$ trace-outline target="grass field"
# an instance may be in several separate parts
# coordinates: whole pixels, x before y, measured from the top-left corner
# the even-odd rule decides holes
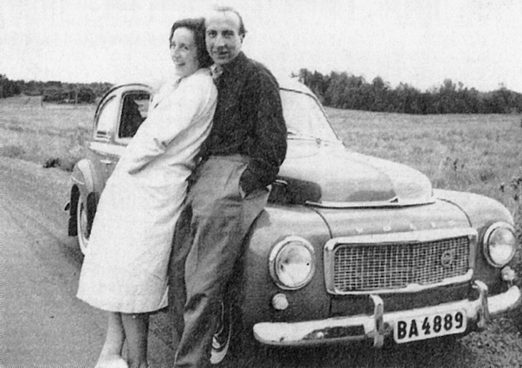
[[[24,97],[0,98],[0,156],[14,157],[43,164],[53,159],[60,159],[59,166],[66,170],[70,170],[75,162],[84,155],[84,143],[89,134],[95,109],[95,105],[65,105],[41,104],[41,97]]]
[[[432,180],[434,187],[475,192],[495,198],[505,205],[513,215],[517,224],[518,237],[522,242],[522,115],[430,115],[426,116],[367,112],[327,108],[327,113],[334,128],[347,147],[352,150],[407,164],[423,172]],[[95,105],[67,105],[41,104],[40,97],[22,97],[0,99],[0,156],[15,157],[44,164],[57,159],[54,163],[65,170],[70,170],[74,162],[85,155],[84,142],[89,139],[89,134],[95,109]],[[522,260],[518,271],[522,274]]]

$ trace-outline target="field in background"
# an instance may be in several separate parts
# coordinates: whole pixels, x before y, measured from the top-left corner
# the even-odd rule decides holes
[[[349,149],[363,153],[407,164],[423,172],[432,180],[434,187],[470,191],[496,198],[515,214],[520,210],[522,190],[522,115],[413,115],[369,112],[326,108],[334,129]],[[41,97],[24,96],[0,99],[0,156],[15,157],[43,164],[59,159],[59,166],[69,171],[74,162],[84,156],[85,142],[88,138],[96,105],[60,105],[41,103]]]
[[[522,191],[522,115],[413,115],[369,112],[326,108],[334,129],[349,149],[363,153],[407,164],[423,172],[432,180],[434,187],[470,191],[493,197],[501,202],[514,214],[520,211]],[[41,97],[24,96],[0,99],[0,156],[16,157],[45,165],[54,159],[57,166],[69,171],[75,161],[84,156],[85,142],[88,138],[96,105],[60,105],[41,103]]]
[[[74,163],[80,158],[84,156],[84,142],[88,138],[96,105],[61,105],[41,103],[41,96],[32,97],[28,96],[0,99],[0,156],[12,157],[49,165],[59,166],[65,170],[71,170]]]

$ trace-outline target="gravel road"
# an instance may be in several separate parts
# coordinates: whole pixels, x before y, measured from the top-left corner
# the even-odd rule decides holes
[[[101,346],[105,329],[105,317],[102,313],[86,305],[75,298],[78,276],[82,257],[73,238],[67,237],[66,226],[67,217],[63,209],[68,197],[69,174],[57,169],[44,169],[36,164],[14,159],[2,158],[0,164],[0,298],[0,367],[92,367]],[[286,367],[505,367],[522,367],[522,328],[521,313],[513,314],[494,319],[486,331],[474,333],[458,341],[420,343],[402,347],[376,350],[360,346],[341,347],[324,349],[276,350],[262,351],[255,356],[228,363],[229,367],[243,366]],[[172,356],[169,338],[168,320],[166,314],[160,312],[152,317],[149,352],[152,367],[166,367]]]

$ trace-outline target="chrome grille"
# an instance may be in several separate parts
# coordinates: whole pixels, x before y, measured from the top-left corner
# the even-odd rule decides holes
[[[343,293],[389,289],[398,289],[405,288],[411,284],[429,285],[439,283],[445,279],[465,275],[470,268],[470,239],[467,235],[448,239],[420,242],[403,243],[365,244],[337,244],[334,250],[333,269],[333,282],[335,291]]]

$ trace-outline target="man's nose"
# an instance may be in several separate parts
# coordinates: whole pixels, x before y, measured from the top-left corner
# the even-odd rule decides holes
[[[218,47],[222,47],[226,45],[225,40],[223,36],[219,35],[218,35],[215,40],[215,46]]]

